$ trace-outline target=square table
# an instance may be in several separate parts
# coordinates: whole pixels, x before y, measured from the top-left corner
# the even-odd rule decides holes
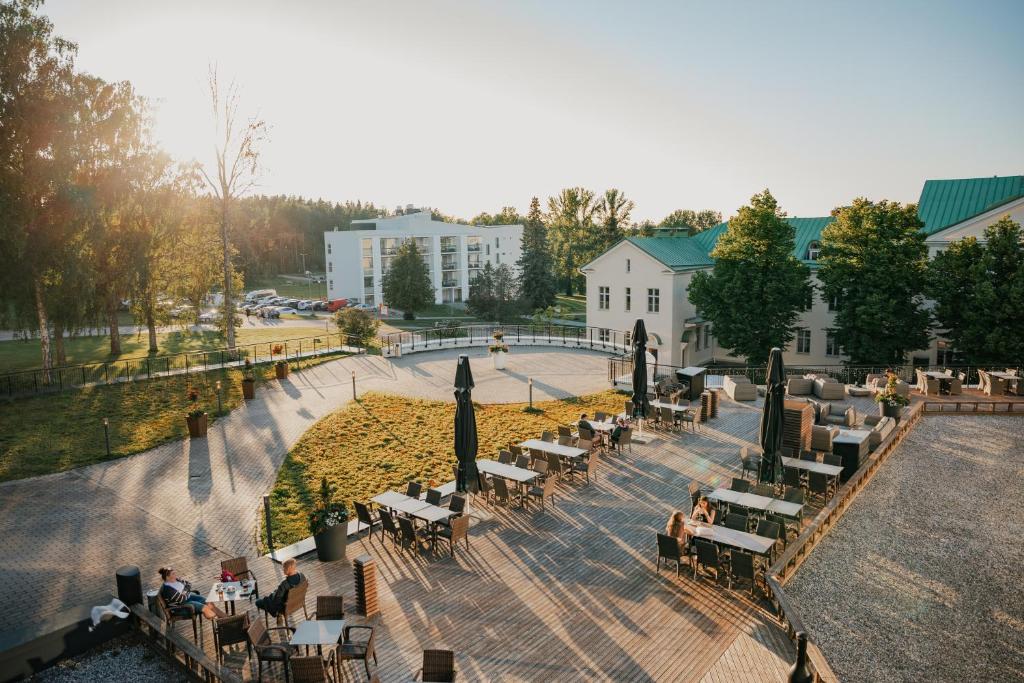
[[[416,512],[430,506],[430,504],[422,500],[414,498],[406,498],[405,500],[397,502],[389,506],[393,510],[408,515],[412,515]]]
[[[1008,394],[1019,394],[1019,384],[1020,376],[1000,371],[990,371],[988,375],[1002,379],[1006,381],[1006,387],[1005,392]]]
[[[833,437],[833,453],[842,457],[843,469],[841,480],[845,482],[854,474],[868,454],[870,437],[870,431],[841,429],[837,435]]]
[[[316,645],[318,655],[322,655],[322,645],[337,645],[342,636],[346,624],[346,620],[307,620],[299,623],[289,642],[290,646],[304,646],[308,649],[312,645]],[[340,668],[336,670],[336,674],[340,673]]]
[[[410,499],[408,496],[394,491],[387,491],[370,499],[375,503],[384,507],[390,508],[397,504]]]
[[[428,505],[415,511],[410,513],[410,516],[425,521],[431,527],[432,539],[432,544],[436,547],[437,531],[437,524],[459,514],[449,509],[434,505],[428,504]]]
[[[951,387],[951,381],[953,377],[944,373],[936,371],[927,371],[923,373],[928,377],[939,381],[940,394],[949,394]]]
[[[206,597],[206,602],[211,603],[222,602],[229,607],[231,616],[236,612],[235,605],[236,602],[243,599],[249,599],[252,594],[253,587],[251,581],[237,582],[218,582],[214,583]],[[235,590],[229,592],[228,588],[232,588]]]

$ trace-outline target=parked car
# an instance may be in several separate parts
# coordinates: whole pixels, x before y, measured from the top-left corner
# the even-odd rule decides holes
[[[328,301],[315,301],[313,304],[312,310],[317,311],[328,311]]]
[[[327,302],[326,310],[332,312],[339,310],[339,309],[347,306],[350,300],[344,299],[335,299]]]
[[[260,317],[265,318],[278,318],[279,314],[275,306],[266,305],[259,308],[257,312]]]
[[[310,311],[314,310],[314,306],[317,302],[310,300],[301,300],[296,307],[297,308],[302,311]]]
[[[372,305],[368,304],[359,303],[354,305],[354,308],[361,310],[370,311],[375,311],[376,307]]]
[[[287,306],[279,307],[275,309],[278,315],[277,318],[281,315],[288,314],[293,315],[298,314],[298,311],[294,308]]]
[[[263,289],[259,290],[253,290],[247,293],[245,297],[246,302],[255,302],[264,299],[277,296],[276,290],[272,289]]]
[[[296,308],[300,301],[300,299],[292,298],[287,298],[282,304],[282,305],[294,308]]]
[[[287,299],[283,297],[276,296],[269,299],[266,303],[270,305],[282,305]]]

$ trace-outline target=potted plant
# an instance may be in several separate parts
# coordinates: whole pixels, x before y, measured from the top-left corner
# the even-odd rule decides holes
[[[191,407],[186,416],[186,420],[190,438],[196,438],[205,437],[207,433],[208,421],[207,413],[198,406],[199,392],[195,387],[189,387],[187,394]]]
[[[255,391],[255,382],[252,363],[250,359],[246,357],[244,364],[244,375],[242,381],[243,398],[249,400],[254,399]]]
[[[508,345],[503,342],[503,332],[497,329],[493,334],[494,343],[488,345],[488,350],[492,358],[493,366],[496,370],[503,370],[506,366],[506,355],[509,351]]]
[[[324,476],[319,489],[316,506],[309,516],[309,528],[315,542],[318,559],[325,562],[335,561],[345,559],[347,544],[347,531],[348,511],[344,503],[333,500],[337,488],[330,485]]]
[[[888,372],[886,386],[884,390],[875,395],[875,401],[879,404],[881,416],[892,417],[898,422],[900,418],[902,408],[909,404],[909,399],[898,392],[898,378],[895,372]]]

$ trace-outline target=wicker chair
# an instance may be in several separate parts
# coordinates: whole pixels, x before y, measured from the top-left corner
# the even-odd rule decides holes
[[[221,568],[222,572],[227,571],[239,580],[251,580],[253,585],[253,596],[257,599],[260,597],[258,587],[258,583],[256,578],[252,571],[248,568],[247,562],[247,558],[243,557],[232,558],[221,562]]]
[[[753,472],[754,479],[756,479],[759,471],[760,463],[760,458],[750,454],[750,449],[746,445],[740,448],[739,455],[742,467],[741,474],[741,478],[745,478],[745,476],[748,471]]]
[[[498,462],[502,464],[511,464],[512,460],[512,452],[505,450],[500,450],[498,457]]]
[[[332,673],[336,668],[335,651],[332,650],[326,660],[319,655],[290,657],[288,665],[291,671],[292,681],[296,683],[328,683],[336,680]]]
[[[251,646],[248,642],[247,633],[250,624],[248,614],[215,618],[212,625],[214,644],[218,662],[223,663],[223,648],[229,646],[237,644],[246,644],[251,656]]]
[[[546,430],[542,432],[541,440],[545,442],[550,442],[548,443],[554,442],[554,436],[552,432]]]
[[[442,498],[442,493],[440,490],[431,488],[426,492],[425,502],[431,505],[440,506]]]
[[[690,423],[692,431],[696,432],[700,427],[703,422],[703,413],[701,409],[691,411],[687,411],[680,414],[679,418],[682,423]]]
[[[593,473],[596,480],[596,469],[598,462],[598,454],[595,450],[591,455],[589,459],[585,460],[582,459],[571,461],[569,470],[570,478],[573,478],[575,474],[583,474],[588,484],[590,483],[590,474]]]
[[[530,457],[524,454],[524,455],[517,456],[515,466],[524,469],[528,469],[530,464]]]
[[[303,578],[300,583],[290,589],[286,596],[284,609],[282,613],[278,618],[283,617],[284,624],[287,628],[291,626],[290,619],[291,615],[300,610],[303,612],[304,618],[308,620],[309,616],[306,608],[305,601],[309,585],[308,579]]]
[[[185,606],[170,608],[166,603],[162,595],[158,592],[156,598],[157,604],[167,626],[173,630],[174,624],[183,621],[190,621],[192,625],[194,637],[194,641],[198,644],[202,644],[202,614],[197,612],[192,606]]]
[[[749,492],[751,486],[749,482],[742,478],[738,479],[734,477],[731,480],[730,489],[741,493],[745,493]]]
[[[465,540],[467,552],[469,548],[468,532],[470,517],[463,515],[451,519],[448,525],[439,527],[437,531],[438,537],[444,539],[448,542],[451,556],[454,557],[456,544],[461,540]]]
[[[274,642],[270,633],[276,631],[284,631],[290,635],[296,629],[288,627],[282,627],[266,628],[260,620],[256,619],[249,626],[247,630],[247,638],[250,648],[250,652],[255,652],[258,662],[258,680],[262,681],[263,668],[264,662],[281,662],[284,666],[286,683],[290,680],[290,676],[288,663],[295,649],[286,642]]]
[[[683,552],[678,538],[664,534],[657,533],[658,557],[656,563],[656,571],[660,572],[660,563],[664,558],[667,566],[669,562],[675,562],[677,578],[680,574],[682,562],[684,558]]]
[[[410,547],[417,551],[419,550],[418,541],[418,537],[416,529],[411,519],[407,517],[399,517],[398,521],[400,534],[398,539],[403,548]]]
[[[312,613],[311,618],[318,620],[344,620],[343,596],[325,595],[316,597],[316,610]]]
[[[375,627],[368,625],[346,625],[343,630],[342,637],[335,652],[340,667],[341,662],[363,660],[367,678],[371,676],[369,660],[373,659],[375,666],[377,662],[374,641]],[[364,640],[351,640],[352,631],[368,631],[370,635]]]
[[[399,536],[399,531],[389,510],[381,508],[380,513],[380,518],[382,526],[381,532],[382,542],[386,533],[391,536],[393,542],[397,543]]]
[[[453,682],[457,679],[454,663],[454,652],[449,650],[423,650],[423,666],[414,676],[414,681],[433,682]]]
[[[534,499],[539,499],[543,511],[549,498],[554,505],[555,485],[557,481],[553,478],[549,477],[543,481],[543,485],[533,485],[527,491],[527,501]]]
[[[716,573],[716,582],[720,576],[723,568],[728,568],[728,558],[720,554],[717,546],[712,543],[697,537],[694,541],[694,546],[696,550],[696,560],[694,563],[694,578],[696,578],[698,571],[701,566],[714,568]]]
[[[375,521],[369,507],[362,503],[353,500],[353,504],[356,511],[357,521],[357,534],[361,529],[358,528],[362,525],[366,525],[368,532],[368,539],[372,541],[373,532],[373,528]],[[383,539],[383,530],[382,537]]]
[[[412,498],[417,498],[420,496],[422,489],[422,484],[414,481],[410,481],[407,486],[406,496]]]
[[[484,472],[478,472],[478,486],[477,497],[478,501],[481,495],[486,503],[494,494],[493,488],[490,481]]]

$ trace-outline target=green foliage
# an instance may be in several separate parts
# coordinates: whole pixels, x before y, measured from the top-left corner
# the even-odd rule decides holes
[[[519,284],[521,296],[525,305],[531,310],[548,308],[555,302],[556,287],[552,254],[547,239],[547,229],[543,222],[538,197],[532,197],[530,208],[524,227],[521,245],[521,256],[517,264],[520,270]]]
[[[334,500],[338,487],[330,484],[326,476],[321,478],[320,486],[317,493],[316,507],[310,512],[308,524],[310,533],[315,536],[331,527],[348,522],[348,511],[346,505],[342,502]]]
[[[669,214],[658,224],[658,228],[677,228],[692,234],[714,227],[722,222],[722,217],[720,212],[712,210],[695,211],[690,209],[678,209]]]
[[[875,402],[892,407],[902,407],[909,404],[909,398],[903,395],[898,392],[898,376],[893,372],[888,372],[886,386],[884,390],[876,394],[874,398]]]
[[[496,214],[490,214],[483,212],[474,217],[470,222],[473,225],[516,225],[524,223],[524,218],[520,216],[515,208],[510,206],[505,206]]]
[[[835,338],[853,365],[898,365],[903,363],[908,352],[928,346],[929,315],[922,302],[928,251],[915,204],[903,205],[885,200],[877,203],[858,197],[851,206],[833,210],[836,220],[823,230],[819,274],[826,299],[836,298],[838,305],[835,315]]]
[[[574,289],[582,289],[583,277],[578,271],[578,267],[587,262],[587,248],[591,241],[594,224],[594,216],[597,209],[593,192],[581,187],[565,188],[557,195],[549,198],[546,222],[548,226],[551,248],[555,263],[555,274],[564,284],[566,294],[572,296]]]
[[[596,206],[595,216],[600,228],[594,235],[593,242],[590,246],[591,258],[603,253],[613,246],[623,238],[630,225],[630,215],[635,206],[633,201],[628,199],[622,191],[613,188],[606,191]]]
[[[366,310],[351,308],[340,308],[334,315],[334,321],[341,332],[350,336],[355,344],[365,347],[376,335],[380,325],[379,320],[372,314]]]
[[[929,263],[926,292],[935,302],[933,313],[938,324],[957,352],[972,364],[1004,363],[1018,365],[1024,362],[1024,251],[1021,226],[1006,216],[986,228],[984,245],[971,236],[953,243]]]
[[[719,239],[711,255],[716,259],[712,272],[699,272],[694,275],[689,288],[689,299],[703,316],[710,321],[721,345],[746,358],[753,364],[766,363],[771,347],[787,347],[794,337],[794,326],[812,293],[808,268],[794,257],[794,231],[769,190],[752,197],[749,206],[741,207]]]
[[[471,314],[486,320],[501,322],[506,321],[520,312],[519,292],[514,274],[506,263],[495,268],[488,261],[470,284],[470,292],[466,307]]]
[[[434,301],[434,293],[428,267],[421,256],[414,240],[408,239],[401,244],[391,265],[383,280],[383,297],[387,304],[408,314],[414,314]]]

